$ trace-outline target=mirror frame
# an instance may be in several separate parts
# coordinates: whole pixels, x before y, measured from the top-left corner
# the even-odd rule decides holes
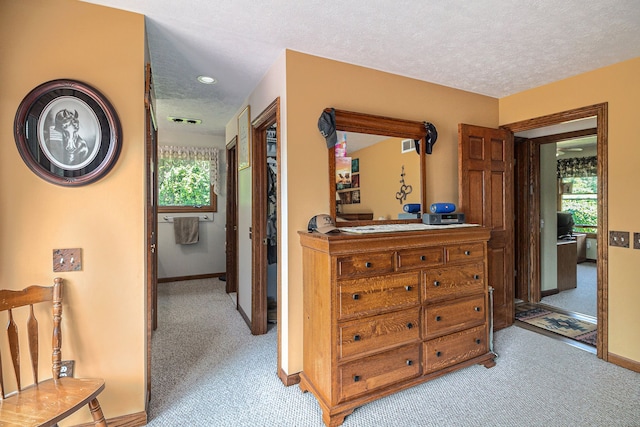
[[[421,141],[420,158],[420,199],[423,214],[426,204],[426,187],[425,183],[426,169],[425,139],[427,131],[423,122],[406,120],[335,109],[336,131],[359,133],[412,139]],[[335,165],[335,147],[328,148],[330,215],[336,223],[336,205],[335,194],[336,190]],[[348,221],[348,225],[383,224],[417,222],[422,222],[418,219],[398,219],[394,220]],[[331,112],[332,108],[326,108],[324,112]]]

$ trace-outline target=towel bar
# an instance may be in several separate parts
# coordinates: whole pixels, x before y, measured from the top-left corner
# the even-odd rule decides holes
[[[197,217],[198,217],[200,222],[207,221],[213,221],[213,217],[209,215],[198,215]],[[174,216],[170,216],[164,215],[166,216],[162,216],[163,223],[164,222],[174,222]]]

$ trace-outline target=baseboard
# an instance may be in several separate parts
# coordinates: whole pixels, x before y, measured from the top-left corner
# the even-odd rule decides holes
[[[249,328],[250,330],[251,328],[251,322],[249,318],[240,305],[238,303],[237,308],[237,309],[241,316],[244,320]]]
[[[288,387],[299,383],[300,381],[300,373],[292,374],[293,375],[288,375],[280,368],[278,371],[278,376],[284,385]]]
[[[541,298],[547,297],[559,293],[559,290],[557,289],[553,289],[549,290],[541,291]]]
[[[185,276],[170,277],[164,278],[159,278],[157,283],[163,283],[181,281],[214,278],[223,276],[227,273],[222,272],[220,273],[213,273],[197,275]]]
[[[608,362],[609,362],[627,369],[640,373],[640,362],[634,361],[621,356],[616,355],[608,352]]]
[[[136,427],[145,426],[147,423],[147,416],[146,412],[138,412],[140,413],[130,414],[126,415],[108,419],[106,421],[109,427]],[[80,424],[74,427],[94,427],[94,422]]]

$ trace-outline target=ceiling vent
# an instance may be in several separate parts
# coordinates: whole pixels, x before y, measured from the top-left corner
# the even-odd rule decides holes
[[[202,123],[202,120],[198,119],[185,118],[181,117],[175,117],[169,116],[168,119],[169,120],[175,123],[180,123],[196,125]]]

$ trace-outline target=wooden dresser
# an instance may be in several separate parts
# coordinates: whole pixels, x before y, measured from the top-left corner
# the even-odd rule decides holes
[[[303,251],[304,334],[303,370],[300,385],[301,390],[313,392],[323,410],[323,421],[328,426],[338,426],[356,408],[371,401],[472,364],[495,365],[494,356],[489,347],[489,310],[486,255],[489,230],[480,226],[437,230],[356,235],[344,233],[329,235],[299,232]]]

